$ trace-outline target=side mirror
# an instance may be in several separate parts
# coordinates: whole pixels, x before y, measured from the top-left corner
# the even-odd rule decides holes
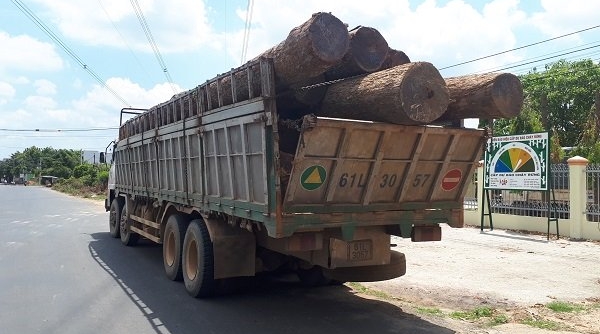
[[[105,153],[104,152],[100,152],[99,161],[101,163],[106,163]]]

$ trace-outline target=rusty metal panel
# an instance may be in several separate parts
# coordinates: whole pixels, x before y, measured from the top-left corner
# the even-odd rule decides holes
[[[295,212],[310,211],[311,206],[319,205],[327,207],[329,212],[346,212],[371,210],[400,210],[415,202],[435,209],[440,206],[435,202],[442,202],[447,205],[460,207],[466,182],[480,156],[484,141],[484,130],[446,128],[430,126],[409,126],[306,116],[312,118],[304,120],[312,126],[303,128],[284,201],[284,212]]]

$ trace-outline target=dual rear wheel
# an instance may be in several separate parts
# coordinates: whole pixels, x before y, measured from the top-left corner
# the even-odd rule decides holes
[[[172,280],[183,280],[187,291],[192,297],[207,297],[213,295],[215,290],[214,268],[213,247],[208,230],[205,223],[200,219],[193,220],[188,224],[184,216],[175,214],[169,217],[165,228],[163,244],[163,263],[167,277]]]
[[[207,226],[202,219],[195,219],[189,222],[185,216],[180,214],[173,214],[168,218],[163,235],[163,264],[166,275],[169,279],[176,281],[183,280],[187,291],[192,297],[207,297],[215,294],[216,284],[214,277],[214,269],[213,246]],[[131,230],[131,220],[129,219],[127,206],[123,198],[116,198],[111,202],[109,220],[109,227],[110,235],[115,238],[120,238],[122,243],[127,246],[134,246],[141,236]]]

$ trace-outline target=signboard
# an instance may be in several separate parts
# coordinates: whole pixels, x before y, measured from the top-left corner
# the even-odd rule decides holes
[[[490,138],[487,143],[484,161],[485,170],[484,185],[484,189],[544,190],[548,190],[548,166],[549,146],[548,133],[536,133],[529,134],[495,137]]]
[[[442,179],[442,189],[445,191],[450,191],[456,188],[459,184],[462,177],[462,174],[461,170],[457,169],[452,169],[446,173]]]

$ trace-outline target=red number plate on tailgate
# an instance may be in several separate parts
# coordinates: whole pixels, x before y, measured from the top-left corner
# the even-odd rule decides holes
[[[357,241],[353,241],[348,243],[348,260],[353,261],[360,261],[371,260],[373,256],[372,240],[359,240]]]

